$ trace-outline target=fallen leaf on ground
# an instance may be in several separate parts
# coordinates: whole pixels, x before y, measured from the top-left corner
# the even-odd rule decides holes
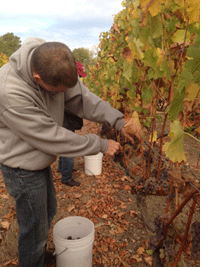
[[[3,222],[1,222],[1,224],[2,228],[8,230],[10,226],[10,223],[7,221]]]
[[[81,198],[82,194],[83,193],[74,193],[74,197],[77,198]]]
[[[145,262],[151,266],[152,266],[152,257],[150,256],[145,256],[144,259]]]
[[[137,251],[137,253],[141,255],[142,254],[143,254],[145,250],[144,247],[140,247]]]
[[[67,211],[70,212],[75,209],[75,205],[74,204],[70,204],[69,206],[68,204]]]
[[[132,255],[134,256],[130,257],[138,262],[141,262],[142,260],[141,256],[140,258],[139,255]]]
[[[11,264],[17,266],[18,266],[18,258],[17,257],[13,259],[4,264],[4,267],[10,266]]]

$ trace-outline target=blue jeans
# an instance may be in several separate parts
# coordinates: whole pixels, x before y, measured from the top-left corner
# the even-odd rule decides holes
[[[1,164],[2,176],[8,192],[11,196],[15,198],[17,219],[19,227],[18,245],[19,263],[19,267],[43,267],[46,248],[48,237],[49,229],[53,218],[56,213],[57,204],[51,169],[50,167],[37,171],[29,171],[17,168],[11,168]]]
[[[61,181],[62,182],[67,182],[71,180],[72,178],[72,174],[74,163],[74,158],[72,158],[60,157],[59,160],[59,165],[58,169],[61,173],[62,174]]]

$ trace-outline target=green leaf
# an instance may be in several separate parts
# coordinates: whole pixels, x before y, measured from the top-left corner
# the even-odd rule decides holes
[[[165,150],[166,155],[171,161],[175,162],[179,162],[186,161],[186,158],[184,150],[183,141],[184,132],[179,121],[177,120],[170,124],[170,130],[169,137],[171,137],[171,142],[167,142],[163,147],[164,152]]]
[[[163,32],[162,24],[160,14],[158,14],[158,15],[151,18],[151,33],[153,38],[159,38],[157,37],[162,36]]]
[[[148,255],[152,255],[153,254],[153,250],[146,250],[146,252]]]
[[[146,121],[144,122],[144,126],[149,128],[151,124],[152,120],[151,118],[146,118]]]
[[[130,82],[131,82],[132,72],[132,65],[127,63],[125,60],[124,67],[123,76]]]
[[[169,108],[169,114],[171,118],[173,121],[176,120],[180,112],[183,111],[183,100],[185,97],[185,90],[183,90],[180,94],[176,89],[174,97]]]
[[[185,68],[193,75],[193,79],[195,82],[199,84],[200,82],[200,46],[198,45],[193,45],[188,48],[187,55],[189,58],[185,64]]]
[[[139,4],[139,0],[134,0],[133,3],[134,9],[138,11],[139,10],[138,7],[140,3]]]
[[[149,103],[152,99],[153,95],[153,91],[151,87],[149,88],[145,86],[142,88],[142,92],[141,96],[144,101],[144,105],[145,104]]]
[[[192,74],[188,69],[184,69],[180,76],[178,86],[178,91],[180,92],[189,85],[192,79],[193,79],[193,75]]]
[[[156,66],[157,60],[158,60],[158,56],[154,56],[154,50],[150,48],[151,49],[147,49],[144,54],[144,58],[142,60],[145,64],[145,65],[153,68],[153,70]]]
[[[176,29],[176,24],[180,23],[178,22],[180,21],[176,18],[173,18],[169,20],[168,18],[165,22],[165,26],[168,32],[171,33],[175,31]]]

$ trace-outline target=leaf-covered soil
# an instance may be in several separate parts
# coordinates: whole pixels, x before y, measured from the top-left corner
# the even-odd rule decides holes
[[[81,186],[72,188],[61,184],[61,175],[57,170],[58,160],[52,166],[55,187],[57,193],[58,209],[50,230],[48,249],[54,249],[52,233],[54,224],[61,219],[70,216],[84,216],[91,220],[95,226],[95,235],[93,251],[93,267],[142,266],[140,267],[152,266],[152,257],[148,248],[149,239],[152,233],[145,219],[145,213],[148,222],[152,225],[154,214],[162,214],[165,201],[163,197],[156,197],[152,196],[147,199],[146,206],[141,205],[135,189],[139,186],[138,181],[130,177],[122,166],[111,158],[104,155],[101,175],[93,176],[87,176],[84,171],[84,157],[75,158],[75,171],[73,175],[74,179],[81,182]],[[18,266],[17,259],[17,246],[18,228],[14,205],[14,201],[7,193],[1,175],[0,177],[0,266]],[[99,134],[101,127],[93,122],[84,121],[84,126],[79,134],[94,133]],[[200,172],[197,165],[198,159],[197,154],[190,165]],[[198,264],[187,258],[187,267],[199,266]],[[48,266],[55,266],[55,263]]]

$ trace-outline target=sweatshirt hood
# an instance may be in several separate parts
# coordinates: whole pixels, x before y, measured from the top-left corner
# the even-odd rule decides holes
[[[37,46],[41,45],[42,44],[46,41],[40,38],[30,37],[24,41],[22,45],[16,52],[12,54],[9,61],[14,71],[26,82],[31,86],[35,88],[37,87],[36,83],[33,78],[31,71],[31,59],[33,52]]]

